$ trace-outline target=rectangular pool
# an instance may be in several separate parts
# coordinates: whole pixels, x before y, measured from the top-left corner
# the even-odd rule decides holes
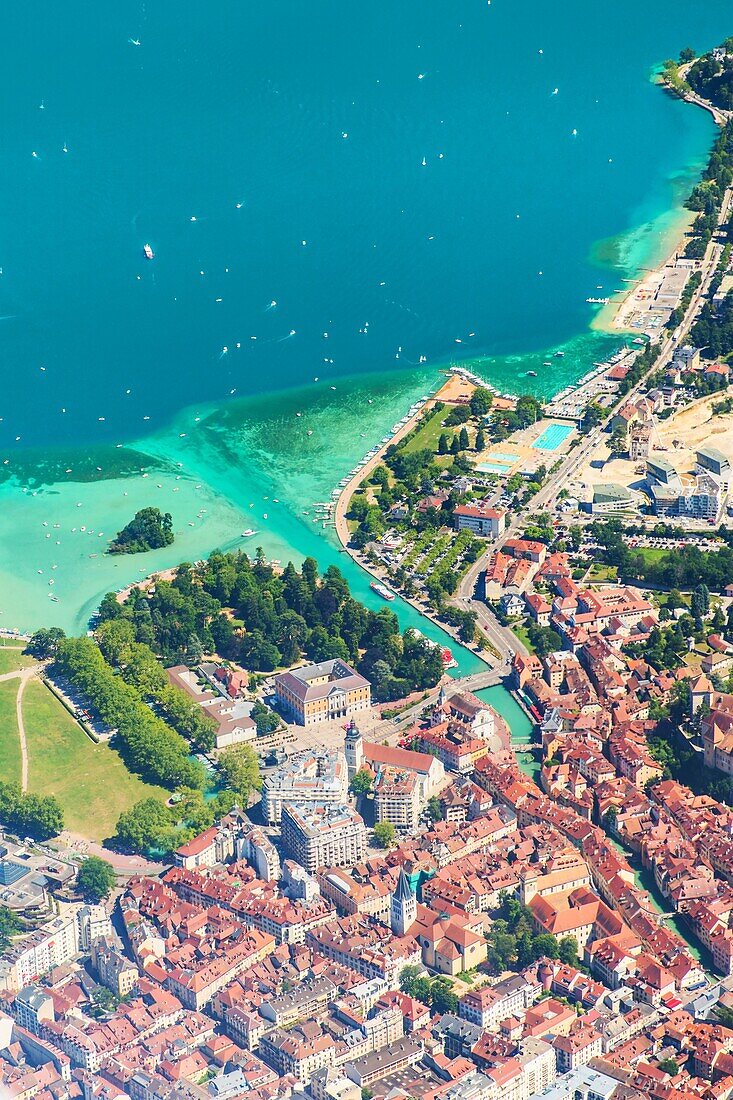
[[[549,425],[532,445],[536,449],[547,451],[551,451],[555,450],[564,443],[567,438],[575,430],[573,425],[567,424],[554,423]]]
[[[506,463],[509,464],[513,464],[519,460],[519,456],[495,452],[491,452],[489,456],[488,456],[491,461],[497,461],[502,464]]]
[[[500,463],[482,463],[477,465],[476,469],[481,472],[494,473],[501,475],[506,475],[511,467]]]

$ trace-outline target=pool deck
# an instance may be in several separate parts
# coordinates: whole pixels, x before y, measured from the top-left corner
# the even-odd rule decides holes
[[[510,439],[491,445],[477,457],[476,469],[482,472],[490,472],[509,477],[517,473],[532,473],[541,465],[547,466],[549,460],[554,461],[567,452],[573,438],[577,435],[575,428],[562,421],[544,419],[513,435]],[[548,434],[551,442],[553,435],[562,435],[554,446],[537,446],[540,440]]]

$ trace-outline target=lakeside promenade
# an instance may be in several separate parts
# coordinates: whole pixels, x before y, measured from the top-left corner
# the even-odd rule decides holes
[[[374,453],[361,469],[357,471],[343,488],[337,499],[334,511],[334,527],[342,548],[358,566],[377,581],[384,582],[383,571],[375,568],[349,545],[350,537],[347,516],[352,498],[355,493],[381,463],[388,448],[404,439],[416,426],[423,416],[431,412],[439,401],[455,401],[457,397],[470,395],[474,387],[457,370],[451,370],[446,381],[434,394],[430,396],[393,436]],[[430,611],[425,603],[398,592],[398,596],[450,637],[454,643],[469,651],[490,667],[492,663],[485,652],[473,645],[468,646],[460,640],[458,633],[453,627],[441,621]],[[504,646],[496,647],[498,659],[504,661],[509,657]]]
[[[386,443],[382,444],[363,466],[357,470],[342,490],[336,502],[334,512],[334,526],[343,548],[357,561],[357,555],[348,547],[350,533],[348,527],[347,515],[353,495],[381,463],[387,450],[405,438],[416,426],[422,417],[431,412],[437,402],[454,400],[465,391],[468,396],[469,386],[458,372],[451,371],[445,383],[421,405],[415,412]]]

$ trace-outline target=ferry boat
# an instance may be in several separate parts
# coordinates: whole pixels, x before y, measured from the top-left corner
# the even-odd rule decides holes
[[[143,252],[145,256],[148,260],[152,260],[154,257],[154,253],[149,243],[145,243],[143,247]]]
[[[385,600],[390,601],[395,600],[395,594],[382,584],[375,581],[370,583],[370,588]]]
[[[458,663],[454,657],[450,649],[446,646],[441,647],[441,657],[444,669],[447,670],[451,668],[457,667]]]

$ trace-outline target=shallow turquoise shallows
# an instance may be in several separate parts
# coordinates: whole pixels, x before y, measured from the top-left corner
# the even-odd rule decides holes
[[[687,44],[706,49],[730,33],[730,1],[616,0],[611,11],[579,0],[403,1],[280,0],[159,3],[27,0],[6,7],[0,48],[0,351],[4,374],[0,412],[0,625],[27,627],[53,621],[78,629],[106,590],[219,545],[263,548],[281,560],[306,554],[341,564],[360,595],[380,607],[363,573],[340,553],[313,507],[438,379],[439,366],[467,361],[504,391],[555,392],[617,348],[619,338],[589,329],[595,313],[585,298],[608,296],[663,253],[681,222],[681,201],[706,158],[715,130],[707,114],[673,99],[652,83],[654,67]],[[149,503],[172,511],[177,540],[170,549],[119,562],[103,555],[108,540],[138,508]],[[418,615],[394,603],[405,623]]]

